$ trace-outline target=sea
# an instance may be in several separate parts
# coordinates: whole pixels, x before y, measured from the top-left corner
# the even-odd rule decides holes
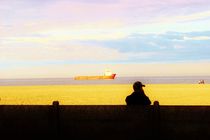
[[[210,82],[210,76],[143,76],[141,77],[116,77],[115,79],[111,80],[74,80],[74,78],[73,77],[65,78],[37,78],[17,79],[0,79],[0,86],[22,86],[41,85],[88,85],[107,84],[132,84],[136,81],[140,81],[144,84],[197,84],[200,80],[204,80],[205,84],[209,84]]]

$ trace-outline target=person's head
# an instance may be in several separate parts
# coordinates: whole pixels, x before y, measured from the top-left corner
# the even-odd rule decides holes
[[[143,85],[140,81],[136,81],[133,85],[133,87],[134,91],[138,91],[142,89],[142,87],[145,87],[145,85]]]

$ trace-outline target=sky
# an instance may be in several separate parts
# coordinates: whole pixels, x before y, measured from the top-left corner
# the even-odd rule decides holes
[[[185,76],[206,75],[210,75],[210,0],[189,0],[185,1],[181,0],[99,0],[16,0],[0,0],[0,78],[23,78],[68,77],[87,74],[94,75],[102,74],[107,67],[120,76],[169,76],[180,75]]]

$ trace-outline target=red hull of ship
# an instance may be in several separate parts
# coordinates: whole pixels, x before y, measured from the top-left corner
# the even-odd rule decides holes
[[[73,79],[78,80],[99,80],[110,79],[114,79],[116,75],[117,74],[113,74],[109,76],[77,76]]]

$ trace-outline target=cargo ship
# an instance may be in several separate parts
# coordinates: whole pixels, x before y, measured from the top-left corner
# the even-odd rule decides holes
[[[76,76],[75,75],[74,80],[105,80],[108,79],[106,80],[111,79],[111,80],[115,79],[116,74],[114,73],[109,72],[111,71],[105,71],[104,75],[98,76]]]

